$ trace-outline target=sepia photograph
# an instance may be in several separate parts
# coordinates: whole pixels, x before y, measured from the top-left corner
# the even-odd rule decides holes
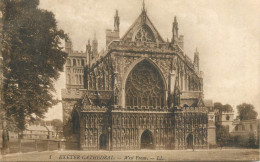
[[[256,0],[135,0],[0,0],[0,161],[6,162],[13,161],[145,161],[260,161],[260,116],[260,1]]]

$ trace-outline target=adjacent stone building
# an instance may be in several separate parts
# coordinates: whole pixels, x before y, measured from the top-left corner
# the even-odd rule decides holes
[[[232,108],[229,109],[225,111],[223,111],[215,110],[215,116],[216,122],[215,120],[216,124],[217,124],[225,126],[225,127],[229,132],[230,133],[233,129],[234,116],[234,112]]]
[[[147,148],[154,149],[177,149],[200,148],[207,148],[210,143],[215,143],[215,137],[209,137],[208,134],[215,134],[214,118],[214,113],[209,114],[209,110],[212,110],[212,105],[205,104],[203,93],[203,74],[199,68],[199,52],[195,50],[193,62],[183,51],[184,45],[183,36],[178,34],[178,23],[175,16],[172,29],[172,41],[165,41],[161,36],[149,18],[145,9],[143,8],[140,15],[133,24],[123,36],[119,39],[119,30],[120,22],[118,10],[114,18],[114,30],[106,30],[106,50],[99,53],[97,51],[97,40],[92,41],[92,47],[89,41],[86,47],[86,52],[82,52],[78,53],[73,51],[71,42],[66,42],[66,50],[69,54],[66,66],[66,89],[62,90],[64,133],[68,140],[78,142],[80,150],[98,150],[102,149],[117,150],[127,150]]]
[[[230,132],[231,136],[242,135],[247,135],[247,136],[251,133],[255,135],[256,138],[255,139],[259,138],[260,123],[260,119],[243,120],[241,122],[239,119],[235,119],[232,124],[231,130]]]

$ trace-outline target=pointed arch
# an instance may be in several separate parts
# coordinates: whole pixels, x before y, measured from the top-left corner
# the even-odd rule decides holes
[[[154,25],[151,21],[147,14],[143,15],[143,13],[142,12],[139,16],[126,32],[121,39],[124,40],[132,41],[135,39],[133,39],[137,32],[138,32],[142,25],[144,25],[148,26],[151,30],[155,38],[156,42],[160,43],[165,42]],[[145,15],[145,19],[143,19],[144,17]]]
[[[125,87],[126,81],[130,73],[134,68],[137,64],[145,60],[149,62],[159,73],[163,81],[164,85],[164,89],[167,90],[167,87],[166,80],[162,72],[162,71],[159,66],[150,59],[148,58],[141,58],[139,59],[138,59],[131,64],[128,68],[128,69],[125,74],[123,78],[123,83],[122,81],[123,90]]]
[[[124,103],[122,104],[125,106],[140,106],[138,107],[144,106],[148,107],[149,106],[162,106],[162,107],[166,105],[166,82],[164,77],[160,69],[150,60],[146,58],[139,61],[133,64],[124,79],[123,82]]]
[[[72,133],[78,135],[79,137],[80,129],[80,116],[77,110],[74,108],[74,110],[72,112]]]
[[[140,140],[140,148],[143,149],[154,149],[154,137],[152,132],[148,129],[146,129],[141,135],[139,142]]]

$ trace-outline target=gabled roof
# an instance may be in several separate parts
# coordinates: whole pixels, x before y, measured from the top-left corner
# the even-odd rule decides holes
[[[213,107],[213,101],[212,100],[204,99],[200,98],[197,104],[198,107],[204,107],[202,106],[209,107]]]
[[[205,106],[208,107],[213,107],[214,105],[213,106],[213,101],[208,99],[204,99],[203,101]]]
[[[138,31],[143,27],[141,26],[145,26],[149,28],[153,34],[155,38],[156,42],[161,43],[165,42],[153,24],[147,15],[147,14],[145,10],[142,11],[142,12],[132,25],[130,27],[125,34],[121,39],[121,40],[128,41],[133,41],[134,37]]]

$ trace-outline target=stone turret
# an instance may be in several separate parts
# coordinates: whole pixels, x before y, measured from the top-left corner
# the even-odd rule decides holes
[[[194,54],[194,62],[193,62],[196,73],[199,73],[199,53],[196,47],[196,50]]]
[[[90,68],[91,64],[92,54],[90,40],[88,40],[88,44],[86,46],[87,62],[88,60],[87,64]]]
[[[93,57],[95,58],[99,57],[97,56],[98,54],[98,42],[96,38],[96,32],[94,35],[94,39],[92,41],[92,49]]]
[[[116,13],[114,17],[114,31],[110,30],[112,29],[107,29],[106,32],[106,45],[107,45],[114,40],[118,40],[120,39],[119,35],[120,27],[119,29],[120,22],[120,18],[118,14],[118,10],[116,10]]]
[[[175,15],[173,24],[172,29],[172,43],[175,43],[173,44],[178,43],[178,24],[176,16]]]
[[[171,42],[174,44],[178,44],[182,50],[183,48],[184,50],[184,43],[183,39],[184,41],[184,36],[182,35],[179,36],[178,32],[179,28],[178,29],[178,24],[176,16],[175,15],[172,29],[172,38]]]
[[[69,89],[76,89],[83,88],[84,86],[84,66],[85,68],[87,61],[88,63],[88,54],[86,50],[86,52],[80,51],[74,51],[73,48],[72,43],[70,40],[66,40],[65,43],[65,52],[69,54],[68,55],[67,60],[65,65],[66,83],[66,88]]]
[[[91,53],[91,49],[90,40],[88,40],[88,44],[86,46],[86,51],[87,53]]]
[[[114,30],[115,32],[119,32],[120,18],[118,15],[118,10],[116,10],[116,15],[114,17]]]
[[[69,56],[72,52],[72,48],[73,50],[71,39],[70,41],[69,39],[65,41],[65,52],[68,53]]]

